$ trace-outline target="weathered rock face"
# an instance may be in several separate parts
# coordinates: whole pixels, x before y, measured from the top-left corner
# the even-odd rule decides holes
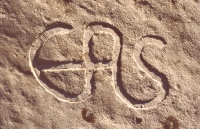
[[[198,129],[200,125],[200,21],[200,1],[196,0],[165,0],[100,0],[84,0],[80,1],[76,0],[0,0],[0,40],[1,44],[0,49],[0,69],[1,73],[0,80],[0,129],[64,129],[68,128],[73,129],[81,128],[92,129],[100,128],[133,129]]]

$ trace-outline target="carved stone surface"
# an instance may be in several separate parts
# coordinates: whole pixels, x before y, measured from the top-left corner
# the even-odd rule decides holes
[[[0,129],[94,129],[186,129],[198,129],[200,126],[200,55],[200,14],[200,4],[198,0],[185,1],[171,0],[166,1],[160,0],[103,0],[99,1],[95,0],[85,0],[81,1],[75,0],[12,0],[2,0],[0,3],[0,40],[1,44],[0,49],[0,69],[1,73],[0,80]]]

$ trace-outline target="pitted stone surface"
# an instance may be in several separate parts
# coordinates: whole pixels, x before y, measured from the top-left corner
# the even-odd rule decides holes
[[[92,37],[91,43],[92,41],[91,49],[93,50],[91,50],[93,55],[95,59],[95,60],[100,61],[104,61],[104,60],[108,61],[112,60],[114,48],[114,40],[112,35],[111,34],[101,33],[95,33]]]
[[[200,0],[80,0],[0,0],[0,70],[1,74],[0,79],[0,129],[64,129],[68,128],[73,129],[114,129],[199,129],[200,125],[200,78],[200,58],[199,54],[200,48],[200,7]]]
[[[44,42],[41,46],[38,51],[38,59],[41,63],[41,61],[61,62],[68,61],[68,62],[73,61],[83,61],[82,54],[84,49],[79,46],[83,46],[83,44],[82,40],[77,37],[76,36],[76,35],[72,33],[71,35],[71,33],[67,35],[56,35],[51,37],[45,41]]]
[[[77,70],[79,71],[72,70],[68,70],[52,71],[47,71],[43,70],[41,74],[43,74],[43,75],[46,79],[48,81],[54,86],[59,89],[62,90],[67,93],[74,95],[78,95],[82,93],[85,89],[86,82],[86,75],[85,70]]]

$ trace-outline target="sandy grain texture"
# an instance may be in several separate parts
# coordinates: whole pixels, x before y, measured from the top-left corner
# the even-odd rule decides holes
[[[200,0],[0,0],[0,7],[0,108],[0,129],[200,129],[200,124],[200,17]]]

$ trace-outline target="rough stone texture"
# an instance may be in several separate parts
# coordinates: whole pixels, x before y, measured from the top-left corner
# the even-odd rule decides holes
[[[76,37],[77,33],[74,34],[74,32],[67,35],[67,34],[58,35],[58,34],[54,36],[50,37],[43,43],[38,51],[38,61],[42,62],[43,61],[55,62],[72,61],[82,61],[82,48],[83,46],[82,39]]]
[[[133,75],[133,78],[131,80],[127,80],[127,78],[124,82],[124,88],[129,95],[135,99],[141,101],[139,100],[143,101],[147,101],[155,98],[157,95],[160,89],[158,82],[154,82],[156,81],[150,79],[149,77],[145,76],[143,72],[139,73],[134,73],[138,75]]]
[[[200,45],[200,0],[84,0],[0,0],[0,70],[1,74],[0,79],[0,129],[78,129],[76,128],[87,129],[157,129],[198,129],[200,125]],[[119,54],[119,58],[111,61],[107,66],[101,63],[88,66],[86,59],[92,57],[86,52],[86,48],[91,49],[86,39],[91,38],[85,33],[94,31],[97,34],[100,30],[120,38],[120,52],[117,53],[115,46],[111,48],[110,44],[106,47],[101,45],[108,43],[96,40],[99,44],[94,49],[106,49],[102,56],[95,58],[110,59],[112,48],[114,49],[113,56]],[[64,96],[63,92],[57,92],[61,95],[54,94],[54,89],[47,84],[49,89],[42,86],[42,70],[47,70],[51,71],[55,70],[57,75],[52,78],[49,74],[49,79],[55,86],[59,88],[59,84],[63,81],[71,80],[69,88],[63,83],[60,88],[74,94],[73,96],[68,95]],[[85,76],[76,76],[72,72],[70,77],[63,74],[61,80],[58,79],[62,73],[62,69],[75,71],[86,70]],[[83,83],[78,83],[86,77],[85,85],[87,87],[83,90]],[[81,87],[75,92],[72,87]],[[41,67],[37,69],[37,63],[42,63]],[[78,96],[81,92],[83,92],[82,96]],[[68,31],[63,32],[62,28]],[[45,61],[44,66],[42,61]]]
[[[49,82],[51,83],[49,84],[54,86],[52,87],[60,88],[58,89],[62,90],[67,93],[74,95],[74,94],[77,95],[81,94],[84,91],[85,87],[85,72],[84,70],[76,71],[71,70],[65,71],[66,70],[62,70],[60,71],[42,71],[42,73],[45,79]]]
[[[112,60],[113,55],[113,51],[114,41],[113,36],[111,34],[99,33],[95,33],[92,37],[91,43],[92,41],[91,47],[92,51],[91,49],[92,54],[94,57],[96,61],[105,61],[105,60],[107,61]]]

